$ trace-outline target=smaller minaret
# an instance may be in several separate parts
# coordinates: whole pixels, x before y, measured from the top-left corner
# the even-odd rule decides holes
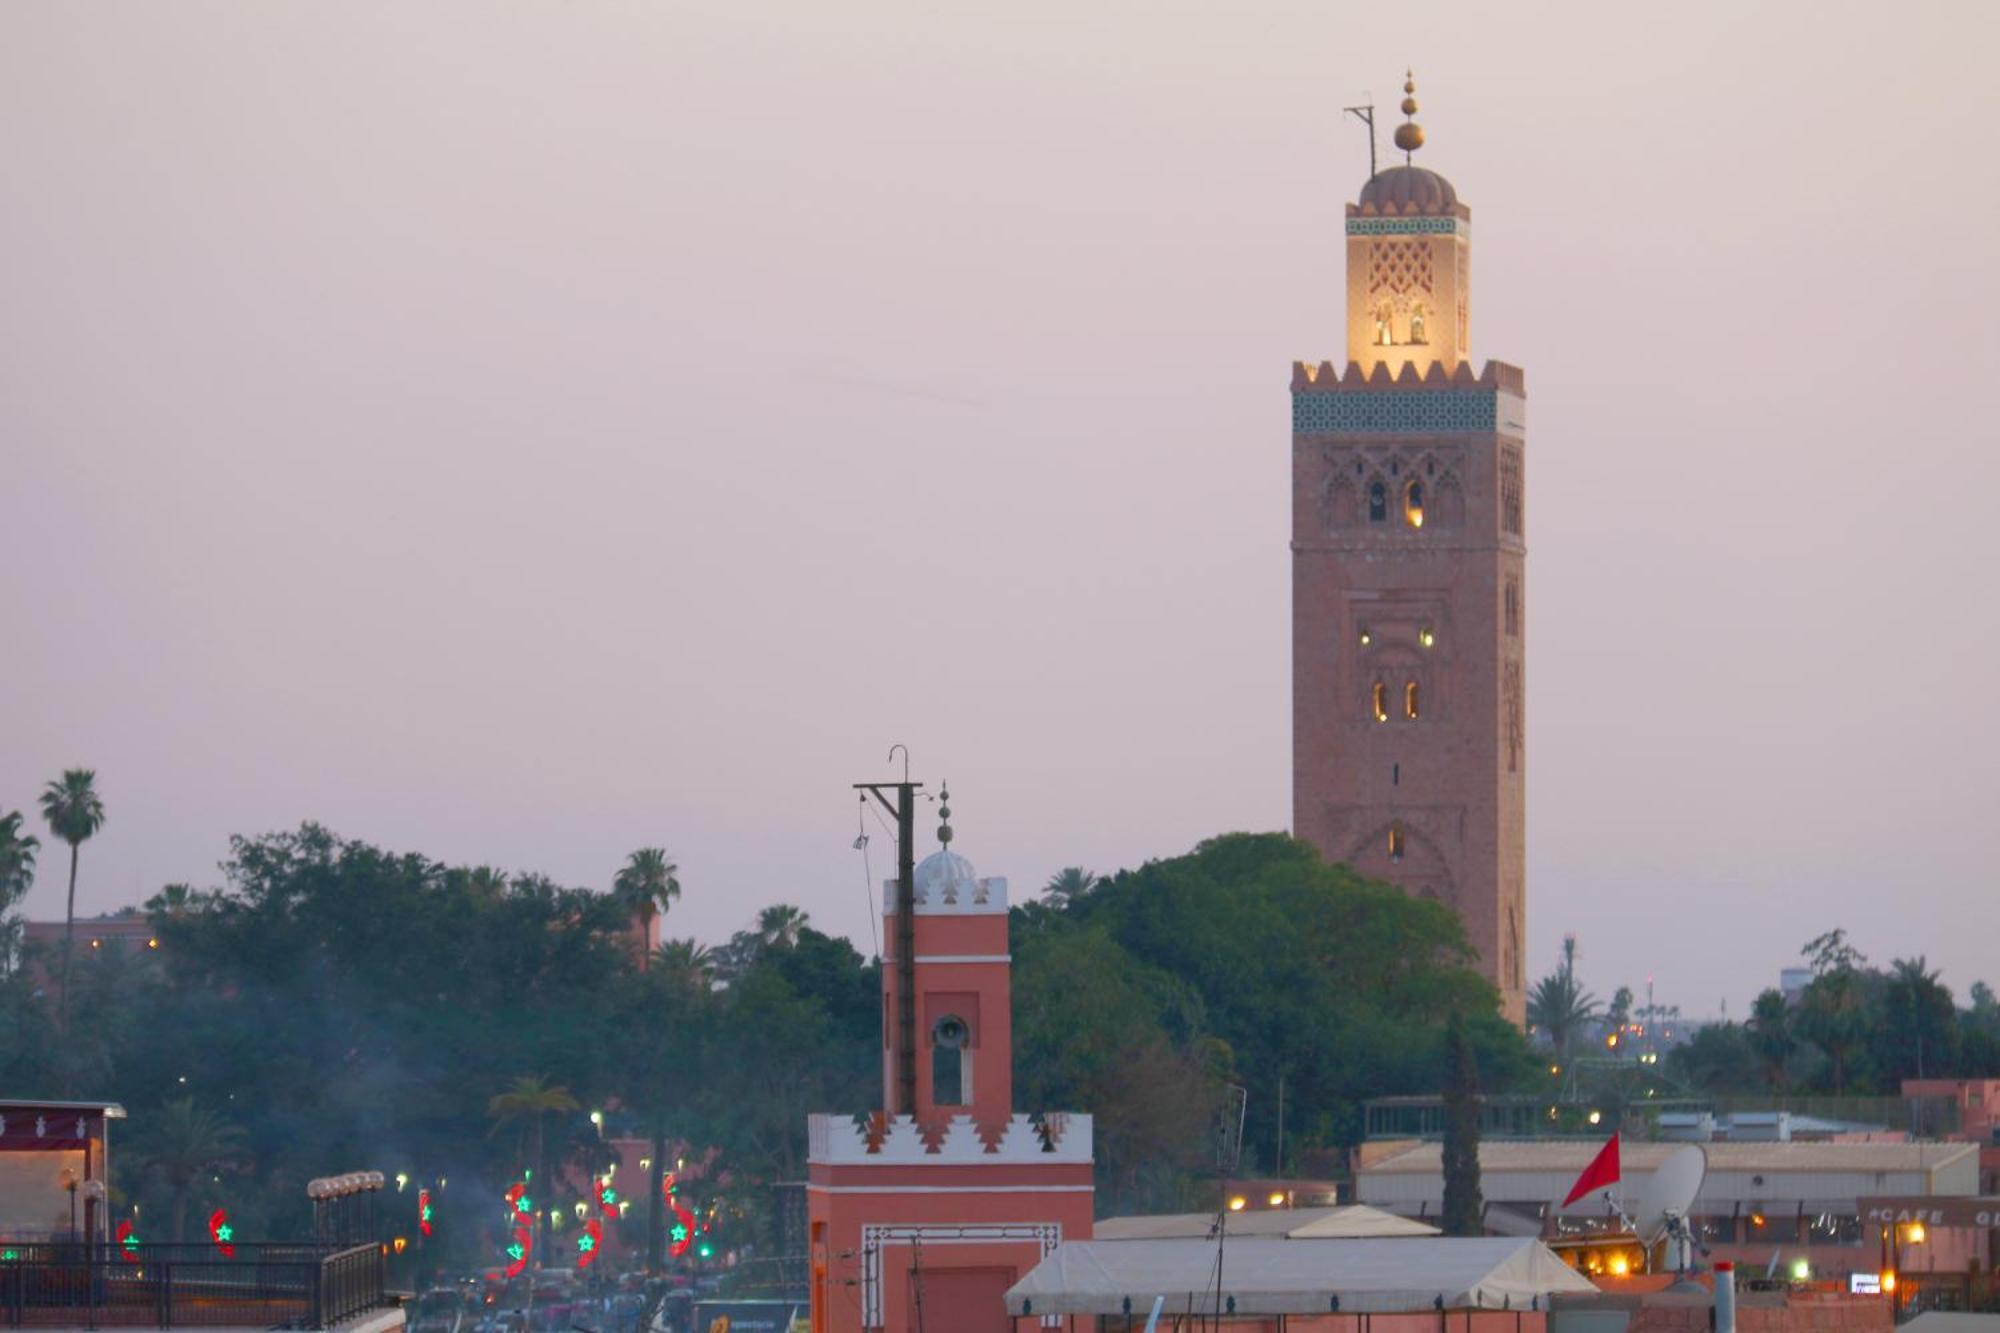
[[[893,1048],[885,1048],[885,1108],[892,1114],[913,1114],[920,1125],[933,1132],[954,1116],[966,1115],[987,1134],[1000,1131],[1012,1115],[1011,996],[1006,880],[980,877],[970,861],[953,851],[949,783],[940,787],[938,849],[918,864],[914,871],[913,960],[917,1070],[914,1106],[902,1106],[896,1094]],[[883,969],[885,1019],[896,1014],[900,983],[894,968]],[[894,925],[894,895],[885,893],[885,914]]]

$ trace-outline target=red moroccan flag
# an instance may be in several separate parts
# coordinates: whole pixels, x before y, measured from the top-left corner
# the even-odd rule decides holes
[[[1587,1194],[1621,1181],[1618,1133],[1614,1133],[1609,1140],[1578,1177],[1561,1206],[1565,1207]]]

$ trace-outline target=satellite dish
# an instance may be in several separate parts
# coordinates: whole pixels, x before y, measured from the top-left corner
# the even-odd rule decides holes
[[[1662,1240],[1670,1240],[1665,1269],[1684,1273],[1691,1268],[1695,1242],[1686,1217],[1700,1190],[1706,1174],[1706,1156],[1701,1146],[1687,1143],[1670,1152],[1656,1168],[1641,1193],[1632,1222],[1635,1234],[1646,1250],[1649,1264],[1654,1250]]]

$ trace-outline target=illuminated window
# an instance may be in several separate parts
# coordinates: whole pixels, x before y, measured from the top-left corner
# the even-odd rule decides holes
[[[1403,858],[1405,847],[1405,838],[1403,830],[1398,826],[1392,826],[1388,833],[1388,844],[1389,856],[1392,861],[1398,862]]]
[[[1366,626],[1360,629],[1358,637],[1360,645],[1364,647],[1370,646],[1372,642],[1372,632]]]
[[[1429,649],[1435,646],[1436,638],[1434,631],[1430,627],[1425,627],[1420,630],[1419,641],[1422,647]]]
[[[1386,520],[1387,505],[1385,484],[1378,480],[1370,484],[1368,491],[1368,516],[1370,522],[1381,522]]]
[[[1419,718],[1419,687],[1418,682],[1411,680],[1406,683],[1404,693],[1404,705],[1406,717],[1412,720]]]
[[[1386,686],[1382,681],[1376,681],[1372,687],[1372,706],[1374,717],[1377,722],[1384,722],[1388,721]]]
[[[1411,480],[1405,488],[1404,519],[1407,525],[1412,528],[1422,528],[1424,520],[1424,494],[1421,481]]]

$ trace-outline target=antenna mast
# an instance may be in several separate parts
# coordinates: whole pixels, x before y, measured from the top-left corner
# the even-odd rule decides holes
[[[1371,180],[1377,173],[1377,145],[1374,116],[1375,108],[1372,102],[1362,105],[1343,107],[1344,114],[1352,115],[1367,126],[1370,155],[1370,176]]]
[[[898,990],[895,1020],[895,1104],[884,1107],[889,1116],[916,1114],[916,1064],[914,963],[914,823],[916,791],[923,785],[909,780],[908,749],[898,744],[889,751],[892,761],[898,748],[904,752],[904,780],[896,783],[856,783],[855,788],[874,797],[896,819],[898,847],[896,901],[895,966]]]

